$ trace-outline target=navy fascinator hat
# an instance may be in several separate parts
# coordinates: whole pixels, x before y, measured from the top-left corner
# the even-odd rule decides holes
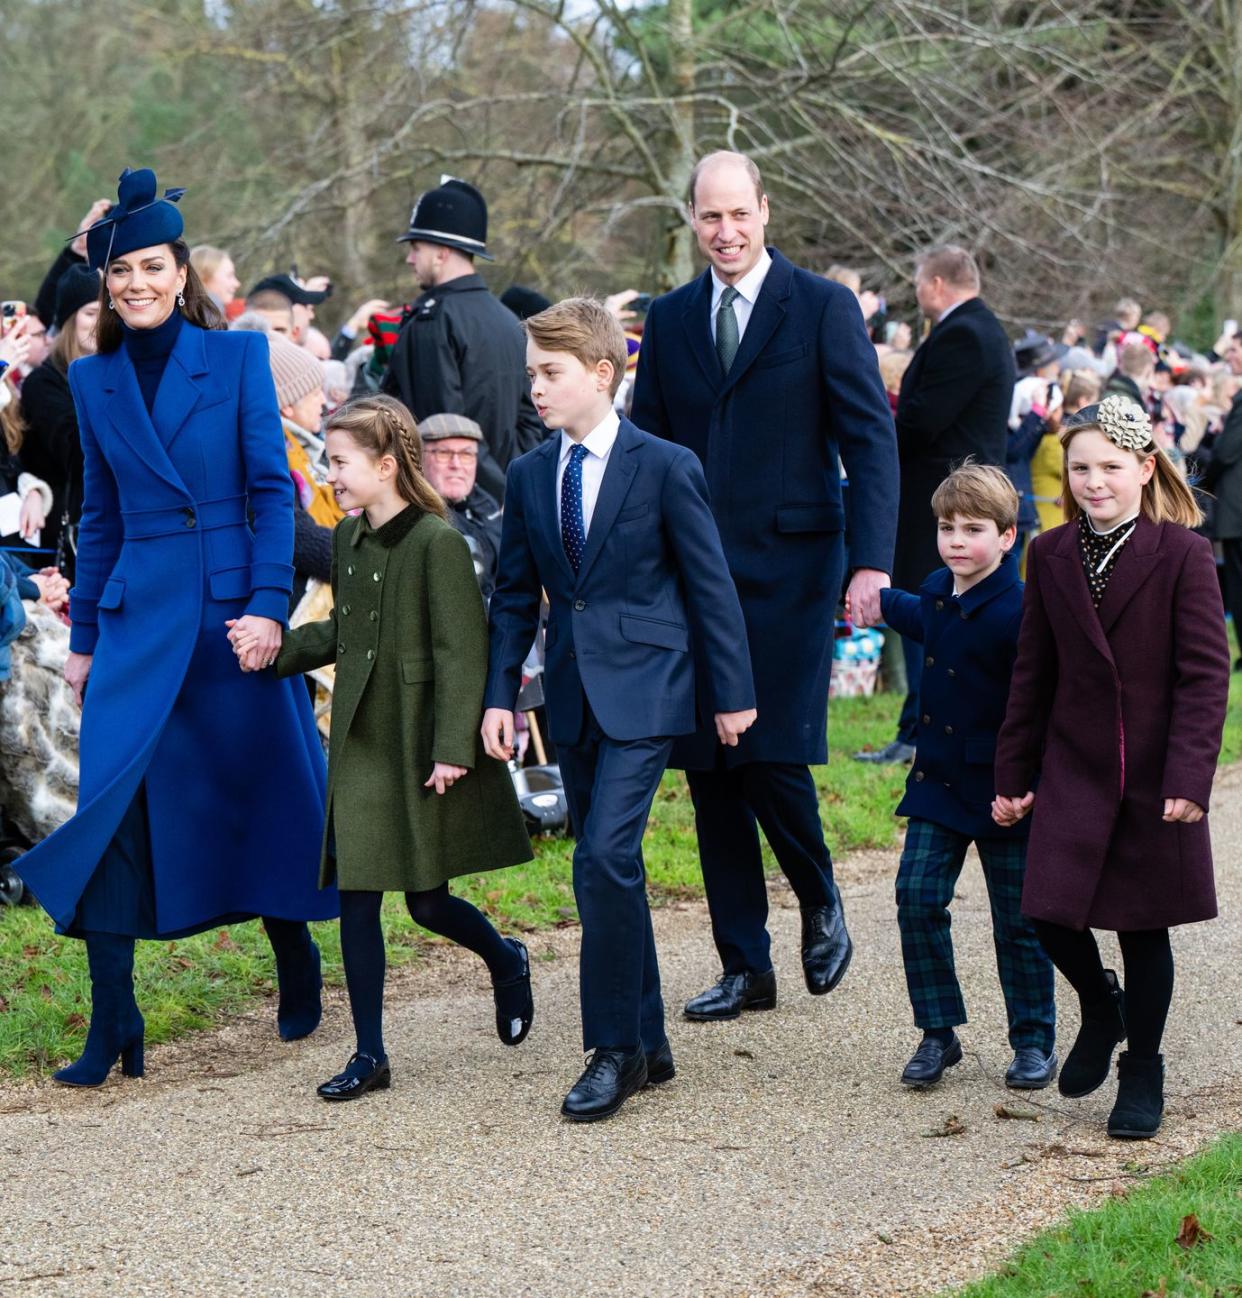
[[[104,217],[87,230],[87,257],[90,270],[104,270],[111,260],[137,249],[171,243],[182,236],[184,226],[182,215],[175,205],[186,191],[182,188],[166,189],[162,198],[157,198],[157,182],[155,172],[148,168],[136,170],[126,168],[119,178],[117,202]]]

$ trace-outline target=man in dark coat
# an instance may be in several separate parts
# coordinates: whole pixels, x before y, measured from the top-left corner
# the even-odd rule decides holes
[[[930,502],[933,492],[954,467],[970,455],[977,463],[1005,466],[1008,423],[1016,375],[1013,353],[1004,328],[980,297],[980,275],[974,258],[967,250],[951,245],[926,250],[916,262],[915,288],[918,304],[932,326],[903,376],[895,415],[901,470],[894,585],[913,591],[940,565]],[[858,760],[887,763],[909,762],[914,755],[922,648],[916,643],[903,639],[908,691],[894,741],[877,752],[855,754]]]
[[[398,241],[410,243],[407,259],[423,292],[414,302],[395,345],[381,390],[399,398],[419,421],[435,413],[465,414],[483,429],[478,468],[479,484],[497,500],[503,501],[506,469],[513,458],[541,442],[546,432],[531,403],[525,369],[525,337],[517,318],[494,297],[474,268],[474,258],[492,259],[486,248],[487,210],[482,196],[472,185],[452,178],[422,195],[413,210],[409,229]]]
[[[769,208],[757,167],[743,155],[722,152],[701,160],[691,177],[690,214],[700,248],[712,264],[698,279],[654,301],[646,319],[632,414],[638,426],[691,448],[703,462],[724,547],[745,616],[757,694],[758,720],[735,747],[723,748],[708,728],[675,746],[673,762],[688,769],[704,879],[723,976],[716,986],[687,1004],[691,1019],[735,1018],[742,1010],[772,1007],[776,992],[766,928],[767,900],[757,827],[761,827],[802,906],[804,975],[813,995],[830,991],[844,974],[852,952],[808,766],[827,761],[826,718],[835,611],[846,571],[845,515],[838,464],[843,459],[851,480],[849,543],[853,605],[870,621],[879,620],[879,590],[888,583],[897,505],[897,457],[890,409],[857,300],[849,289],[797,268],[763,243]]]
[[[1224,560],[1225,596],[1236,632],[1242,640],[1242,391],[1234,398],[1222,431],[1214,444],[1205,484],[1215,497],[1213,528],[1216,539],[1220,541]],[[1234,375],[1242,375],[1242,335],[1235,335],[1226,347],[1225,359]],[[1242,656],[1235,663],[1235,670],[1242,670]]]

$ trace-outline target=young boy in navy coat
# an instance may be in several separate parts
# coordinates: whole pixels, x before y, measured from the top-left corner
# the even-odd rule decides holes
[[[990,899],[997,964],[1007,1011],[1010,1042],[1015,1054],[1005,1082],[1015,1089],[1043,1089],[1056,1075],[1053,969],[1020,909],[1027,845],[1021,823],[1000,831],[991,816],[996,739],[1004,717],[1022,613],[1023,589],[1013,553],[1019,497],[1001,469],[968,463],[945,478],[932,497],[940,556],[946,566],[930,575],[917,596],[890,588],[881,594],[884,619],[898,633],[924,645],[924,670],[919,694],[917,748],[905,795],[896,812],[910,817],[896,887],[905,974],[916,1023],[924,1038],[902,1074],[901,1082],[918,1090],[933,1086],[963,1055],[954,1027],[968,1021],[955,972],[948,909],[971,841],[977,846]]]
[[[546,637],[546,707],[575,831],[573,882],[583,929],[580,972],[584,1046],[594,1056],[562,1106],[563,1116],[579,1122],[607,1118],[644,1084],[669,1081],[675,1071],[664,1028],[657,961],[646,894],[641,842],[650,809],[675,737],[697,730],[696,695],[724,744],[733,746],[757,717],[743,615],[707,499],[706,479],[693,452],[648,435],[614,413],[612,401],[626,368],[626,343],[620,326],[600,302],[577,297],[527,319],[527,364],[535,406],[547,427],[562,431],[509,465],[497,583],[490,607],[490,660],[482,733],[488,754],[507,761],[513,754],[515,705],[523,664],[535,637],[542,589],[550,605]],[[695,658],[706,670],[696,679]]]

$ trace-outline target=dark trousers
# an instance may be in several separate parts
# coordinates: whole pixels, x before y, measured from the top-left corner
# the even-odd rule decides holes
[[[573,885],[582,927],[580,990],[584,1049],[611,1047],[657,1049],[666,1038],[657,958],[647,895],[641,844],[650,809],[671,752],[672,739],[613,740],[603,732],[584,699],[585,719],[580,743],[560,746],[559,760],[570,816],[577,838],[573,861]]]
[[[896,894],[905,976],[916,1025],[925,1030],[955,1027],[968,1021],[955,970],[949,908],[972,839],[968,836],[924,820],[910,819],[896,882]],[[1025,867],[1026,839],[976,839],[990,902],[997,967],[1007,1012],[1009,1041],[1014,1050],[1031,1046],[1048,1055],[1055,1039],[1054,969],[1029,923],[1019,913]]]
[[[901,645],[906,668],[907,690],[898,722],[897,738],[902,742],[915,747],[917,740],[919,695],[924,659],[924,645],[920,642],[901,636]]]
[[[723,765],[723,752],[716,770],[686,772],[694,805],[700,858],[714,936],[725,973],[765,972],[772,967],[767,929],[768,902],[759,835],[760,827],[802,906],[834,905],[837,899],[829,851],[825,843],[814,782],[807,767],[792,764],[752,763],[729,769]]]
[[[1227,610],[1231,616],[1242,654],[1242,538],[1228,538],[1221,542],[1224,565],[1224,590]]]

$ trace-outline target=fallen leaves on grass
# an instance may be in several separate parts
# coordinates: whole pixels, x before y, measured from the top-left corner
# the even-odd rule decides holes
[[[999,1119],[1024,1120],[1036,1122],[1041,1121],[1041,1115],[1035,1110],[1016,1105],[1001,1102],[996,1104],[994,1112]]]
[[[1202,1227],[1196,1214],[1192,1213],[1184,1217],[1181,1223],[1181,1228],[1174,1242],[1185,1251],[1213,1240],[1213,1235]]]
[[[937,1127],[921,1133],[926,1138],[939,1138],[956,1136],[962,1134],[966,1131],[966,1127],[956,1115],[950,1115]]]

